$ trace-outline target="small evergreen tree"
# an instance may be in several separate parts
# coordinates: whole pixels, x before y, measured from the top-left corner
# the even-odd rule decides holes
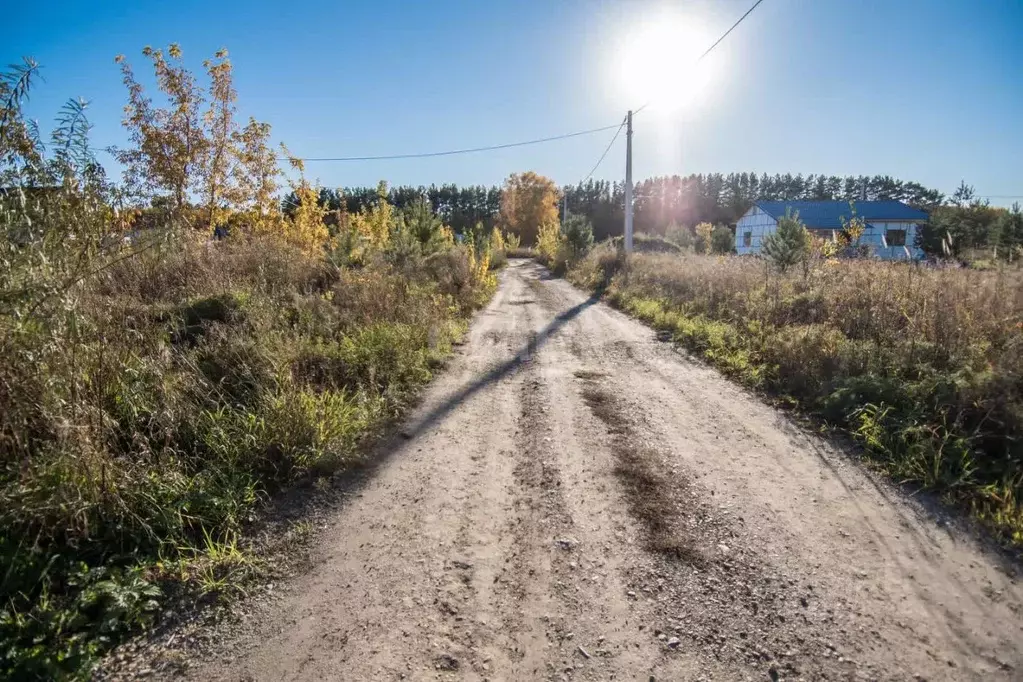
[[[580,257],[586,254],[592,246],[594,238],[592,225],[588,219],[584,216],[576,214],[570,214],[562,227],[562,232],[566,245],[572,250],[575,257]]]
[[[1011,210],[1003,214],[998,218],[993,227],[994,239],[999,257],[1012,261],[1018,260],[1023,253],[1023,212],[1017,202]]]
[[[401,212],[406,227],[411,234],[424,246],[436,241],[443,226],[440,217],[435,214],[431,205],[427,199],[421,196],[410,202]]]
[[[810,234],[800,220],[797,213],[787,213],[785,217],[779,219],[776,231],[764,237],[762,251],[775,267],[784,272],[790,267],[805,261],[810,254]]]

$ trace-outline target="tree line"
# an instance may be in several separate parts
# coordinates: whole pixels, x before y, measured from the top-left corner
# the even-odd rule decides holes
[[[838,176],[741,172],[662,176],[638,181],[634,191],[634,218],[637,231],[664,235],[672,224],[691,226],[701,223],[728,224],[736,222],[755,200],[899,200],[916,207],[932,209],[945,201],[944,193],[911,181],[904,181],[887,176]],[[499,219],[501,187],[479,185],[464,187],[448,184],[439,186],[398,186],[390,188],[388,198],[394,206],[402,207],[421,197],[427,198],[435,210],[458,234],[479,221],[489,228]],[[623,229],[624,183],[590,179],[585,183],[561,187],[561,199],[567,199],[568,212],[584,216],[593,224],[595,238],[600,239],[620,235]],[[337,190],[321,190],[321,202],[333,211],[343,206],[349,212],[356,212],[376,201],[377,187],[350,187]]]
[[[394,186],[386,189],[386,199],[389,204],[402,211],[425,199],[443,222],[459,234],[463,234],[480,223],[489,230],[495,225],[500,209],[501,187],[477,185],[460,187],[454,184],[445,184],[440,186]],[[338,189],[321,188],[319,195],[320,206],[330,211],[339,211],[349,214],[356,214],[374,207],[381,198],[379,186],[373,187],[354,187]],[[285,212],[296,203],[294,195],[289,194],[284,201]]]
[[[992,207],[975,196],[973,188],[963,182],[951,196],[913,181],[905,181],[885,175],[865,176],[804,175],[787,173],[773,175],[744,172],[660,176],[639,181],[634,188],[634,224],[637,232],[660,236],[683,235],[699,243],[696,227],[702,224],[718,225],[719,236],[739,219],[756,200],[803,201],[828,200],[854,201],[897,200],[928,212],[932,218],[921,234],[920,246],[932,257],[960,257],[967,252],[986,249],[999,258],[1016,258],[1023,247],[1023,218],[1018,210]],[[424,199],[455,233],[462,234],[480,222],[486,230],[502,223],[500,198],[523,178],[516,173],[503,187],[478,185],[462,187],[453,184],[424,186],[398,186],[388,189],[387,198],[392,205],[403,208]],[[559,218],[567,202],[567,213],[587,218],[597,241],[622,235],[624,219],[624,183],[596,180],[558,188],[544,177],[547,205],[556,200]],[[320,202],[325,208],[357,213],[378,202],[379,188],[354,187],[320,191]],[[523,234],[523,243],[531,243],[531,235]],[[288,196],[284,206],[295,200]]]

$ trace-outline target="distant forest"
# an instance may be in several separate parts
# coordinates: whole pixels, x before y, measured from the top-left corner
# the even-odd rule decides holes
[[[915,182],[906,182],[887,176],[840,176],[778,174],[772,175],[743,172],[724,174],[719,173],[656,177],[638,182],[635,188],[635,225],[637,231],[663,235],[672,223],[691,227],[702,222],[733,224],[757,200],[899,200],[919,208],[931,209],[943,203],[946,195]],[[479,221],[489,228],[497,219],[500,207],[501,188],[496,186],[458,186],[449,184],[429,187],[396,186],[389,189],[389,201],[400,208],[425,195],[445,222],[460,234]],[[621,234],[623,227],[624,183],[592,180],[586,183],[562,188],[567,196],[569,212],[586,216],[592,223],[596,240]],[[377,187],[357,187],[321,191],[320,203],[333,210],[343,207],[349,212],[356,212],[377,200]]]

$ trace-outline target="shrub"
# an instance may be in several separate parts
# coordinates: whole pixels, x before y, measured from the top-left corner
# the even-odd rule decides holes
[[[0,522],[6,530],[0,548],[4,564],[0,643],[9,654],[2,666],[6,675],[53,675],[85,666],[118,636],[152,620],[152,609],[120,598],[121,610],[102,610],[109,624],[101,641],[93,637],[98,600],[84,596],[88,583],[74,577],[74,571],[109,571],[103,591],[127,589],[157,603],[169,584],[159,581],[135,585],[128,576],[151,575],[153,565],[188,565],[205,534],[236,533],[262,497],[305,476],[326,474],[357,459],[361,444],[409,401],[460,326],[459,316],[484,301],[490,282],[482,271],[473,276],[465,248],[441,252],[427,260],[413,281],[383,262],[324,281],[316,259],[288,250],[289,258],[306,260],[277,271],[274,247],[263,244],[174,247],[160,260],[125,260],[79,290],[73,344],[54,343],[53,330],[41,327],[16,332],[13,319],[0,317],[0,456]]]
[[[696,225],[695,229],[696,239],[694,246],[696,253],[704,254],[710,252],[712,245],[712,241],[713,225],[708,222],[703,222]]]
[[[673,222],[666,228],[665,239],[679,247],[683,250],[695,250],[696,238],[693,230],[685,226]]]
[[[623,245],[619,242],[610,240],[596,246],[590,253],[588,257],[582,260],[570,271],[569,276],[573,282],[592,290],[603,291],[611,282],[616,274],[626,266],[626,256]]]
[[[505,233],[504,241],[506,250],[510,252],[515,252],[521,248],[521,240],[518,234],[510,233]]]
[[[180,50],[172,45],[167,60],[160,50],[145,50],[156,66],[159,90],[182,106],[164,110],[143,99],[127,64],[121,64],[131,99],[126,122],[138,147],[123,151],[131,187],[159,191],[132,210],[114,210],[128,197],[108,183],[88,144],[84,105],[69,102],[54,133],[51,157],[20,110],[36,65],[0,77],[0,232],[0,616],[0,678],[11,679],[85,678],[94,660],[124,636],[152,624],[167,593],[191,600],[234,589],[251,565],[238,541],[260,504],[281,488],[342,469],[359,458],[367,441],[400,412],[446,352],[469,314],[493,292],[489,239],[456,247],[452,234],[421,206],[404,216],[393,213],[381,183],[376,205],[354,216],[334,215],[331,236],[317,190],[300,173],[286,214],[276,207],[277,160],[267,145],[269,127],[254,121],[235,137],[226,52],[207,64],[219,105],[204,119],[195,107],[195,80],[180,66]],[[193,227],[230,225],[229,238],[210,241]],[[228,174],[224,155],[233,155],[239,177]],[[203,197],[204,206],[190,205],[191,194]]]
[[[716,225],[711,234],[711,252],[718,254],[725,254],[735,252],[735,238],[732,230],[723,225]]]
[[[540,225],[537,235],[537,239],[536,252],[538,257],[549,265],[554,263],[562,245],[563,237],[559,225],[557,221],[547,221]]]
[[[490,270],[498,270],[506,266],[508,261],[508,255],[506,249],[492,252],[490,262]]]
[[[633,247],[634,253],[681,253],[683,248],[671,241],[656,235],[652,235],[643,233],[634,233]],[[623,237],[615,237],[610,241],[618,248],[624,248],[624,241]]]

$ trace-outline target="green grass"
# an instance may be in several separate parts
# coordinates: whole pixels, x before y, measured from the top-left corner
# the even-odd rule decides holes
[[[273,242],[193,246],[182,241],[159,253],[125,260],[73,291],[72,308],[28,323],[14,316],[0,318],[0,668],[4,679],[86,678],[97,658],[123,638],[154,623],[168,594],[205,600],[245,593],[247,581],[263,569],[259,557],[246,553],[243,533],[259,507],[279,490],[344,470],[363,457],[369,443],[400,414],[431,376],[462,331],[472,310],[487,299],[492,285],[466,279],[465,253],[456,247],[400,271],[379,257],[363,267],[337,270],[323,260]]]
[[[817,264],[806,273],[774,274],[761,262],[731,257],[637,254],[626,261],[611,248],[602,245],[574,267],[568,278],[587,289],[602,291],[611,303],[655,328],[739,382],[768,393],[858,440],[868,461],[897,481],[935,491],[946,501],[965,510],[1015,550],[1023,549],[1023,441],[1023,289],[1016,273],[918,269],[902,265],[860,261]]]

